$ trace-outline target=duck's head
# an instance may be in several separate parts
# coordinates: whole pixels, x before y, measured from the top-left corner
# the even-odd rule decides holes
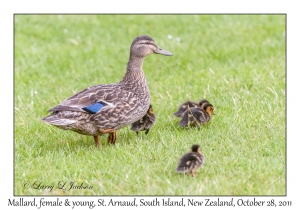
[[[192,152],[196,152],[201,154],[201,150],[199,145],[197,144],[193,145],[192,144],[191,151]]]
[[[205,99],[201,99],[203,100],[200,100],[199,104],[200,108],[203,108],[204,103],[210,103]]]
[[[211,116],[214,114],[214,112],[213,114],[214,109],[213,105],[209,103],[205,103],[203,106],[203,109]]]
[[[147,35],[142,35],[135,38],[132,43],[130,51],[130,55],[133,56],[141,58],[145,57],[150,54],[160,54],[168,56],[172,56],[172,53],[163,49],[159,47],[151,37]]]
[[[149,114],[154,114],[153,111],[152,105],[150,104],[148,111]]]

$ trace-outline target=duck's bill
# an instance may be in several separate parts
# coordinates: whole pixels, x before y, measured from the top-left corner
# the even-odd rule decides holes
[[[170,52],[163,49],[158,46],[155,52],[155,53],[164,55],[168,56],[172,56],[173,54]]]

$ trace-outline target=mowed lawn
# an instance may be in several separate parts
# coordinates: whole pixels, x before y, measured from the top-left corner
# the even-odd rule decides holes
[[[285,19],[285,15],[15,15],[14,20],[15,35],[14,64],[14,191],[15,195],[286,195],[286,123]],[[65,131],[46,124],[40,119],[48,115],[47,111],[78,91],[93,85],[119,82],[125,73],[131,43],[135,37],[142,34],[149,34],[160,47],[172,52],[173,56],[150,55],[145,59],[143,67],[151,93],[151,103],[157,118],[156,122],[148,134],[142,133],[138,136],[127,127],[117,131],[117,143],[113,145],[106,143],[107,136],[101,136],[102,149],[96,148],[93,137],[80,135],[70,131]],[[199,129],[185,129],[178,126],[179,119],[173,116],[179,105],[187,100],[198,101],[204,97],[215,106],[215,114],[210,122]],[[177,174],[175,170],[179,158],[195,143],[200,144],[207,161],[194,177]],[[68,189],[71,182],[86,189]],[[59,189],[58,182],[65,183],[66,190]]]

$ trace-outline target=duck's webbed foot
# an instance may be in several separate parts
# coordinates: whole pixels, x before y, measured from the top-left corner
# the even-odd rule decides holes
[[[102,134],[107,134],[107,133],[109,134],[108,139],[107,138],[108,143],[115,144],[117,138],[116,134],[116,130],[112,129],[99,129]]]

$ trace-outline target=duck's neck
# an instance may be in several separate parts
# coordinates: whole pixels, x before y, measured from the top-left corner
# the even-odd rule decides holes
[[[127,70],[125,75],[119,84],[123,86],[121,87],[131,92],[134,92],[138,96],[141,101],[140,102],[146,106],[147,110],[150,104],[150,92],[147,83],[145,75],[142,69],[144,58],[137,58],[130,56],[130,58],[127,65]]]
[[[125,74],[125,75],[120,83],[121,83],[127,87],[127,88],[131,89],[131,88],[135,89],[139,89],[141,87],[147,86],[145,75],[142,69],[144,58],[139,58],[131,56],[130,57],[130,58],[127,65],[127,70]]]

